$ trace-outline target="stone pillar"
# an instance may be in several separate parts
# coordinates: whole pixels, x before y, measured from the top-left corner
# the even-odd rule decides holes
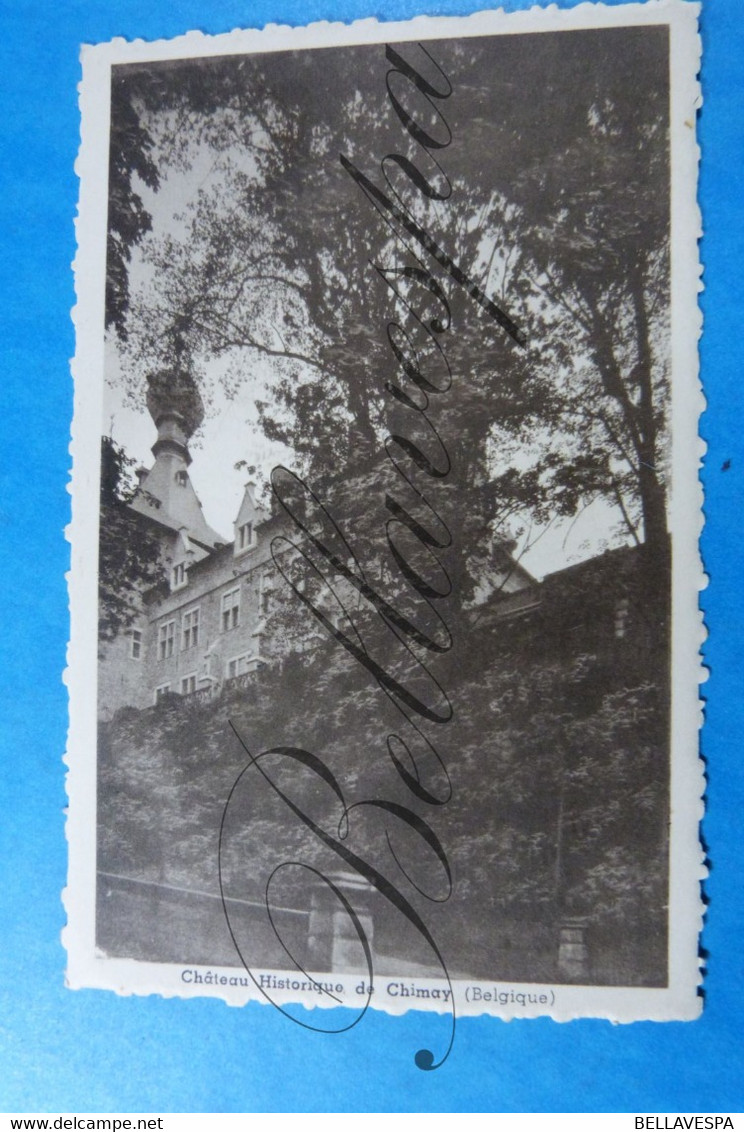
[[[582,983],[589,974],[589,953],[585,938],[585,926],[583,921],[577,918],[566,919],[562,923],[559,930],[558,961],[558,969],[560,977],[571,983]]]
[[[366,974],[366,964],[363,949],[355,927],[347,912],[327,884],[320,881],[312,889],[308,929],[308,952],[310,969],[320,973],[353,971]],[[356,874],[348,873],[328,873],[328,880],[343,893],[358,917],[369,946],[372,951],[374,926],[371,908],[372,886]]]
[[[331,971],[333,943],[333,908],[335,903],[333,895],[326,885],[319,882],[312,887],[310,911],[308,921],[308,938],[307,942],[308,970],[319,973],[325,973]]]

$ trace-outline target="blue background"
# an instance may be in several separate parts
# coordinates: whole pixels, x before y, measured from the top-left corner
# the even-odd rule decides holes
[[[114,37],[171,37],[194,27],[213,33],[273,21],[301,24],[317,18],[404,18],[421,12],[421,0],[181,0],[1,0],[0,83],[2,338],[0,505],[2,620],[0,670],[3,674],[0,863],[0,1111],[146,1111],[739,1111],[742,1107],[742,912],[741,857],[743,688],[741,680],[744,429],[740,375],[744,366],[741,295],[744,99],[744,4],[739,0],[704,0],[702,22],[704,44],[701,199],[705,224],[702,367],[709,408],[702,425],[709,447],[705,470],[707,524],[702,545],[711,584],[703,598],[710,632],[707,722],[702,743],[710,777],[704,835],[712,860],[704,941],[708,956],[705,1012],[697,1023],[615,1026],[594,1020],[564,1024],[467,1019],[459,1022],[454,1051],[442,1070],[425,1074],[413,1066],[422,1018],[393,1019],[371,1011],[358,1028],[340,1037],[306,1033],[263,1005],[237,1010],[209,1000],[180,1001],[65,990],[60,893],[66,877],[63,764],[67,702],[61,679],[68,633],[66,584],[69,550],[62,532],[69,518],[68,441],[73,398],[68,361],[75,347],[69,312],[74,300],[71,265],[75,249],[73,225],[78,189],[73,166],[79,142],[77,96],[79,44]],[[466,14],[468,3],[438,2],[431,14]]]

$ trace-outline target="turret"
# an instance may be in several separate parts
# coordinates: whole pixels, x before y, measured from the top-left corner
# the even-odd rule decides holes
[[[193,376],[188,372],[165,370],[152,374],[148,380],[147,407],[159,433],[152,449],[155,460],[152,468],[141,477],[132,505],[135,510],[153,517],[163,524],[179,531],[185,531],[188,538],[210,548],[224,541],[205,521],[198,498],[189,477],[188,468],[191,463],[188,442],[205,417],[203,403]]]
[[[245,486],[243,499],[234,524],[234,553],[236,557],[246,554],[257,546],[257,527],[269,517],[266,510],[255,502],[255,484],[250,480]]]

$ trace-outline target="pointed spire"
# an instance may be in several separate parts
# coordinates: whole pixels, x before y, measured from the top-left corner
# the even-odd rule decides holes
[[[158,430],[158,438],[152,450],[156,458],[163,452],[170,451],[187,465],[191,462],[188,446],[188,441],[204,420],[204,406],[195,379],[189,370],[160,370],[148,378],[147,407]]]
[[[187,470],[192,461],[187,444],[204,419],[204,407],[194,376],[188,369],[160,370],[148,378],[147,406],[159,433],[152,449],[155,460],[153,467],[142,477],[132,505],[138,511],[148,514],[174,529],[184,529],[199,542],[211,546],[226,541],[207,525]]]

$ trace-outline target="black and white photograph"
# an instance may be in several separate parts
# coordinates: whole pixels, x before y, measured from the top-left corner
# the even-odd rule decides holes
[[[699,657],[697,286],[694,113],[697,39],[691,5],[671,3],[416,22],[407,25],[285,29],[164,45],[120,42],[84,55],[73,500],[68,976],[75,985],[292,1004],[564,1016],[693,1017],[698,1011],[701,852],[697,835],[702,782],[697,754]]]

